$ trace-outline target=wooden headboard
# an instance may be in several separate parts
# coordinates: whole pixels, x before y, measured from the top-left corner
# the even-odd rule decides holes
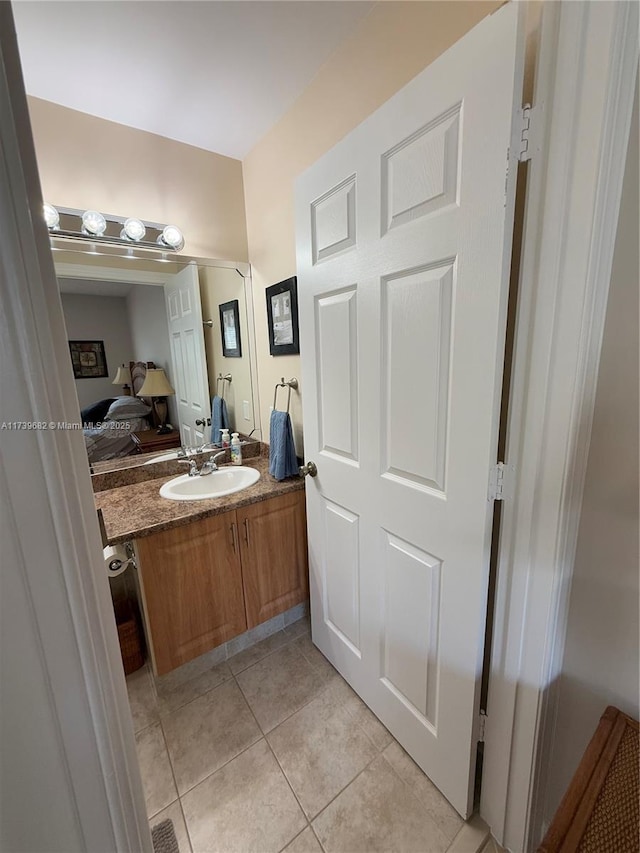
[[[151,361],[144,362],[140,361],[135,362],[131,361],[129,366],[132,380],[132,393],[135,397],[143,384],[146,376],[147,369],[155,369],[155,363]],[[148,405],[151,406],[151,413],[147,416],[152,427],[159,426],[159,420],[156,412],[153,406],[151,398],[143,398]]]
[[[146,376],[147,368],[155,369],[155,363],[151,361],[146,362],[138,361],[137,362],[131,361],[129,366],[132,380],[132,392],[133,396],[136,396],[143,384]]]

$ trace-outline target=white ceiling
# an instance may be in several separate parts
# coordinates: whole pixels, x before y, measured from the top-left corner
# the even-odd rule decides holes
[[[269,0],[161,0],[105,0],[36,0],[32,2],[17,0],[13,6],[27,92],[31,95],[110,120],[236,158],[242,159],[294,102],[326,60],[375,4],[362,0],[354,2],[299,0],[276,2]]]

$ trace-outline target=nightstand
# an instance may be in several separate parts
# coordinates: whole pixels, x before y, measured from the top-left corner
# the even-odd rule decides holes
[[[153,452],[175,448],[181,446],[180,435],[178,431],[174,430],[164,434],[158,434],[154,428],[146,431],[134,432],[130,435],[136,446],[138,453],[146,453]]]

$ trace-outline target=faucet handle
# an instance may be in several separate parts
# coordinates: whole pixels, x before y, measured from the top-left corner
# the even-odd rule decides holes
[[[181,464],[187,464],[190,466],[188,474],[192,476],[197,473],[197,465],[194,459],[178,459],[177,461]]]

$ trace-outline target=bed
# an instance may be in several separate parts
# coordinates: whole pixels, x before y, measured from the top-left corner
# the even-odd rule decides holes
[[[84,438],[89,461],[93,463],[127,456],[136,452],[136,447],[131,436],[135,432],[145,431],[155,425],[155,415],[149,400],[135,396],[143,384],[147,368],[155,368],[154,362],[130,362],[133,395],[102,399],[92,404],[81,411]]]

